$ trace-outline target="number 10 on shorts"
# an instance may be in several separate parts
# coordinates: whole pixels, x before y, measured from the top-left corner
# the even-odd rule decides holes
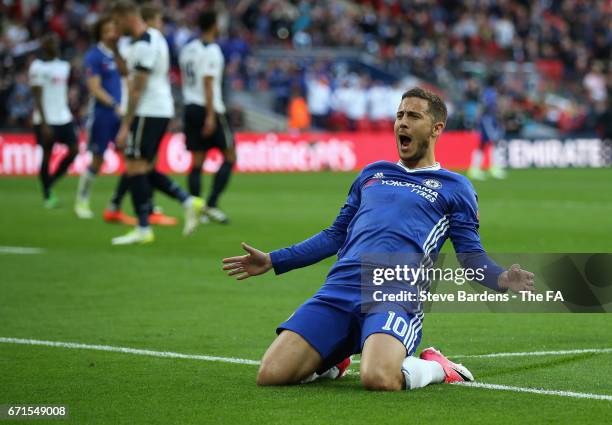
[[[397,312],[389,311],[387,321],[381,329],[387,331],[391,331],[395,334],[402,340],[405,345],[409,336],[408,333],[410,327],[407,321],[401,316],[396,315]]]

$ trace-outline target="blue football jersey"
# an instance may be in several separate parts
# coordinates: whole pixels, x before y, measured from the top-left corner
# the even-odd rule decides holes
[[[84,62],[87,77],[100,76],[102,88],[111,95],[117,104],[120,104],[122,95],[121,90],[121,76],[114,58],[113,52],[100,43],[93,47],[86,53]],[[107,110],[111,108],[94,100],[94,110]]]
[[[487,257],[480,241],[477,199],[476,192],[468,179],[461,175],[441,168],[439,164],[419,169],[409,169],[398,163],[380,161],[366,166],[352,184],[347,200],[333,224],[318,234],[298,244],[270,253],[274,269],[277,274],[314,263],[335,254],[338,258],[327,276],[326,284],[360,284],[363,258],[370,254],[386,254],[407,253],[436,255],[449,237],[463,267],[484,267],[487,271],[485,278],[481,283],[498,291],[497,278],[504,270]],[[461,256],[468,253],[477,255]]]

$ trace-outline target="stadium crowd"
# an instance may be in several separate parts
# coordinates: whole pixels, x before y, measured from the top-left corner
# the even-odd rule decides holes
[[[518,133],[525,122],[546,123],[563,133],[592,132],[597,128],[597,118],[609,108],[612,83],[612,2],[605,0],[472,0],[460,2],[444,0],[372,0],[350,1],[279,0],[181,1],[164,2],[164,32],[170,45],[174,65],[180,48],[195,34],[193,18],[202,8],[214,6],[221,11],[222,47],[227,60],[226,85],[230,90],[270,91],[274,98],[273,110],[290,116],[298,128],[311,126],[333,129],[363,129],[388,127],[395,113],[384,99],[404,89],[400,78],[410,74],[436,88],[450,100],[452,111],[450,125],[454,128],[473,128],[478,116],[480,96],[487,83],[495,84],[499,92],[499,106],[507,131]],[[0,62],[1,126],[21,127],[27,125],[33,104],[27,82],[26,70],[38,45],[38,38],[49,29],[61,35],[63,56],[71,61],[73,69],[69,103],[82,124],[86,114],[87,96],[83,78],[82,55],[90,43],[88,29],[109,2],[76,0],[60,1],[31,0],[4,4],[1,15]],[[261,46],[275,46],[302,52],[321,47],[355,48],[375,58],[377,65],[389,78],[379,78],[335,60],[303,56],[269,60],[252,53]],[[172,81],[177,85],[181,77],[175,68]]]

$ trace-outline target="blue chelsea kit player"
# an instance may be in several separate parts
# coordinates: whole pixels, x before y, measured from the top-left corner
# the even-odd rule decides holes
[[[415,389],[434,383],[472,381],[474,376],[465,366],[452,362],[433,347],[423,350],[418,357],[414,356],[420,341],[424,316],[422,302],[384,304],[383,308],[368,308],[373,300],[364,295],[362,272],[367,263],[363,259],[374,253],[391,258],[398,253],[419,256],[425,266],[429,266],[446,240],[450,238],[462,267],[486,271],[478,283],[494,291],[531,291],[534,287],[534,275],[515,264],[506,271],[488,257],[480,242],[476,192],[465,176],[444,169],[435,161],[434,146],[446,123],[447,112],[445,104],[436,94],[420,88],[415,88],[404,93],[398,109],[394,129],[399,162],[378,161],[365,167],[352,184],[346,201],[332,225],[310,238],[293,246],[266,253],[243,243],[247,255],[224,258],[224,270],[241,280],[273,269],[278,274],[309,265],[336,254],[337,260],[330,270],[321,289],[277,328],[277,337],[263,357],[257,379],[258,385],[283,385],[305,383],[321,378],[340,378],[350,364],[350,355],[361,353],[360,374],[363,387],[373,390]],[[428,292],[429,280],[415,282],[420,291]]]

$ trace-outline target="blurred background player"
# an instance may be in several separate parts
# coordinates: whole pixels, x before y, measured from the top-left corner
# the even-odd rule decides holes
[[[97,21],[93,28],[93,33],[96,43],[85,55],[86,84],[92,99],[92,104],[88,124],[88,146],[92,154],[92,162],[82,174],[79,181],[75,206],[75,212],[79,218],[89,219],[93,217],[89,201],[90,192],[96,176],[99,172],[104,160],[104,154],[110,142],[115,140],[121,121],[121,75],[127,75],[127,68],[117,49],[117,33],[111,16],[104,16]],[[120,178],[114,198],[117,199],[117,207],[105,212],[105,219],[135,225],[135,219],[122,213],[118,206],[127,189],[127,178],[124,173]]]
[[[136,225],[136,219],[125,214],[121,210],[121,204],[124,196],[127,191],[127,177],[124,173],[120,179],[109,204],[105,210],[103,216],[105,221],[109,223],[121,223],[131,225]],[[141,8],[141,16],[148,26],[161,30],[163,26],[161,11],[156,6],[149,4],[144,4]],[[162,208],[154,205],[153,209],[149,216],[149,223],[153,225],[168,226],[173,226],[179,223],[175,217],[166,216],[163,212]],[[125,41],[119,51],[122,59],[126,57],[131,41],[131,37],[127,36],[118,41]],[[121,83],[122,91],[122,97],[120,110],[123,111],[127,108],[127,80]]]
[[[206,11],[200,14],[198,22],[201,32],[201,37],[190,42],[180,52],[179,60],[182,76],[182,89],[185,106],[184,115],[184,126],[187,148],[193,155],[192,167],[188,177],[188,183],[190,194],[197,197],[201,196],[201,181],[202,167],[208,150],[215,147],[221,150],[224,160],[214,177],[211,191],[204,211],[203,222],[208,219],[225,224],[229,222],[226,214],[217,207],[218,199],[228,184],[236,158],[233,135],[230,129],[222,96],[222,83],[224,68],[224,59],[222,51],[215,41],[218,34],[217,15],[212,11]]]
[[[471,179],[478,180],[484,180],[486,175],[482,168],[485,150],[486,146],[490,146],[489,172],[492,177],[502,179],[506,177],[506,173],[501,166],[498,153],[496,149],[497,144],[504,136],[504,130],[499,117],[498,97],[497,86],[498,80],[496,76],[492,74],[489,78],[481,97],[481,106],[482,110],[479,121],[480,135],[480,144],[472,153],[471,165],[468,171],[468,175]]]
[[[163,18],[161,9],[152,3],[145,3],[140,6],[140,13],[147,26],[157,29],[159,31],[163,31]],[[155,205],[154,201],[154,194],[152,199],[153,209],[149,216],[149,221],[151,225],[168,226],[174,226],[178,224],[178,220],[174,217],[165,215],[161,206]],[[155,180],[150,183],[155,187]]]
[[[78,144],[73,122],[73,118],[68,105],[68,83],[70,75],[70,63],[59,58],[59,41],[57,35],[51,32],[42,37],[40,58],[34,60],[29,69],[29,78],[35,102],[33,121],[37,143],[43,148],[43,155],[40,170],[40,178],[42,186],[45,208],[53,208],[57,206],[57,198],[52,192],[52,185],[65,174],[78,152]],[[62,159],[54,175],[49,174],[49,163],[53,147],[56,142],[68,145],[68,154]]]
[[[159,31],[163,31],[163,17],[161,9],[155,5],[151,3],[145,3],[140,6],[140,12],[143,19],[149,28],[150,27],[154,28]]]
[[[169,67],[169,54],[167,42],[159,30],[147,26],[140,13],[139,7],[131,1],[120,1],[114,4],[112,11],[114,20],[120,31],[129,34],[133,40],[128,52],[127,61],[129,76],[128,105],[117,136],[117,145],[125,149],[126,171],[134,209],[138,216],[138,226],[128,234],[112,239],[113,245],[121,245],[153,242],[154,236],[149,224],[149,215],[152,210],[152,188],[158,189],[181,202],[185,210],[184,234],[189,234],[195,229],[203,203],[201,199],[190,196],[165,175],[155,170],[155,160],[159,146],[169,123],[174,114],[174,107],[168,75]]]

